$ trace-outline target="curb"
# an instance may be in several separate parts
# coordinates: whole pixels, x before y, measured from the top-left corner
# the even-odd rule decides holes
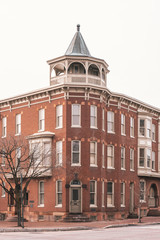
[[[155,225],[159,225],[160,223],[160,222],[151,222],[147,223],[136,223],[124,224],[110,225],[107,226],[102,229],[113,228],[128,227],[135,226],[140,226]]]
[[[66,231],[74,231],[87,230],[91,230],[94,228],[88,227],[65,227],[61,228],[16,228],[18,229],[14,228],[0,228],[0,233],[7,232],[51,232]]]

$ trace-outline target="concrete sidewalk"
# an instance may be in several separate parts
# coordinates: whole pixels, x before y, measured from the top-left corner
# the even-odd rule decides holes
[[[0,232],[34,232],[55,231],[67,231],[86,230],[102,228],[106,229],[107,228],[121,227],[128,226],[138,226],[154,224],[160,224],[160,217],[144,217],[140,220],[143,222],[139,223],[138,224],[138,219],[132,219],[116,220],[108,221],[110,220],[103,221],[85,222],[75,223],[55,222],[25,222],[24,224],[24,228],[18,227],[16,222],[12,222],[0,221]]]

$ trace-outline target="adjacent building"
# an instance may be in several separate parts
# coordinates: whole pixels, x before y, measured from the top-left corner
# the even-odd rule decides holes
[[[45,149],[52,148],[55,153],[51,160],[54,166],[51,172],[32,180],[27,190],[27,196],[25,200],[24,213],[25,218],[31,221],[44,220],[52,221],[62,219],[71,214],[83,214],[93,220],[100,220],[117,218],[121,219],[137,213],[139,206],[143,215],[147,215],[152,208],[158,212],[160,208],[160,109],[154,107],[128,96],[109,91],[107,87],[108,64],[102,59],[92,57],[81,34],[79,24],[77,30],[64,56],[59,57],[48,61],[50,69],[50,86],[46,88],[4,100],[0,100],[0,137],[5,138],[12,134],[16,137],[21,135],[25,136],[31,144],[40,143]],[[15,209],[14,201],[10,201],[6,193],[0,188],[0,212],[8,214],[15,214]]]

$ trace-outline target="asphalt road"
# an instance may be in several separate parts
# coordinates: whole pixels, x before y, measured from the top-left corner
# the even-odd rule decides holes
[[[0,239],[7,240],[15,240],[13,239],[20,240],[32,240],[36,239],[41,240],[90,240],[160,240],[160,225],[150,225],[148,226],[124,227],[119,228],[99,229],[93,230],[79,231],[47,232],[27,232],[7,233],[9,232],[4,233],[0,233]]]

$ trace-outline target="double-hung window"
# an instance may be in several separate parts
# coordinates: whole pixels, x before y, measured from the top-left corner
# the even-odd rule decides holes
[[[105,131],[105,111],[103,107],[102,112],[102,130]]]
[[[80,141],[76,140],[73,140],[72,143],[72,165],[80,165]]]
[[[121,169],[125,169],[125,147],[121,147]]]
[[[93,141],[91,142],[90,143],[90,166],[97,166],[97,142]]]
[[[124,207],[125,205],[125,184],[123,181],[121,184],[121,207]]]
[[[57,105],[56,110],[56,128],[62,128],[63,126],[63,105]]]
[[[147,149],[147,168],[151,168],[151,149]]]
[[[156,152],[152,151],[152,170],[155,170],[155,153]]]
[[[121,135],[125,135],[125,115],[123,114],[121,114]]]
[[[39,206],[44,206],[44,181],[40,181],[39,184]]]
[[[20,135],[21,133],[21,114],[17,114],[16,117],[16,135]]]
[[[2,119],[2,137],[6,137],[7,133],[7,119],[8,118],[4,117]]]
[[[72,127],[80,127],[81,125],[81,105],[79,104],[72,104]]]
[[[105,146],[103,142],[102,144],[102,168],[106,167],[105,166],[105,156],[104,158],[105,155],[104,154]]]
[[[140,167],[144,167],[145,163],[145,149],[144,148],[140,148],[139,151],[139,165]]]
[[[140,201],[143,202],[145,201],[146,195],[145,197],[146,186],[146,182],[143,180],[141,180],[140,183]]]
[[[97,106],[93,105],[91,105],[90,108],[90,127],[93,128],[97,128]]]
[[[113,207],[114,205],[114,183],[112,182],[108,182],[107,185],[107,207]]]
[[[56,141],[56,165],[62,165],[62,141],[58,141],[57,143]]]
[[[132,117],[130,117],[130,137],[134,137],[134,118]]]
[[[114,112],[110,111],[108,111],[107,114],[107,132],[112,133],[114,133]]]
[[[40,109],[39,112],[39,131],[44,131],[45,129],[45,109]]]
[[[134,149],[130,148],[130,170],[133,171],[134,169]]]
[[[56,183],[56,206],[62,207],[62,181],[61,180],[57,180]]]
[[[144,119],[140,119],[139,126],[139,135],[141,136],[145,136],[145,120]]]
[[[108,145],[107,148],[107,168],[114,168],[114,146],[112,145]]]
[[[97,182],[95,181],[90,181],[90,206],[93,206],[91,205],[96,206],[97,204]]]
[[[155,135],[156,131],[156,127],[155,124],[152,124],[152,141],[155,141],[156,139],[156,135],[155,137],[156,133]]]
[[[3,185],[2,189],[2,193],[1,197],[3,197],[4,199],[5,195],[5,182],[3,182],[2,185]]]
[[[151,121],[147,119],[147,138],[151,138]]]

